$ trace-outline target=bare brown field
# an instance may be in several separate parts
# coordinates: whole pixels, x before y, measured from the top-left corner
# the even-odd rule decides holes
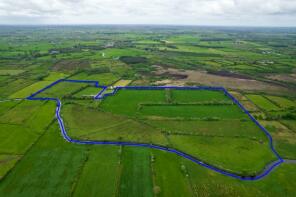
[[[153,74],[161,76],[164,74],[165,76],[169,76],[169,74],[172,76],[180,75],[184,76],[185,75],[188,77],[181,79],[173,79],[156,81],[154,85],[168,85],[181,84],[179,85],[190,84],[202,85],[213,86],[222,86],[226,88],[237,90],[252,91],[259,91],[272,92],[273,94],[282,93],[288,93],[292,91],[289,89],[278,85],[272,84],[251,79],[241,79],[236,77],[222,76],[210,74],[205,71],[188,70],[186,71],[170,68],[165,68],[157,67],[157,71]]]
[[[269,79],[281,81],[288,82],[296,83],[296,74],[278,74],[276,75],[270,75],[266,77]]]

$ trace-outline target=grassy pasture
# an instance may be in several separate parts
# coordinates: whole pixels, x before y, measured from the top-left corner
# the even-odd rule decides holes
[[[0,138],[2,139],[0,143],[0,154],[23,154],[33,143],[39,136],[39,135],[36,131],[32,131],[29,129],[19,125],[4,124],[0,124],[0,130],[1,130],[0,134]]]
[[[134,90],[128,89],[130,90],[124,90],[120,89],[114,96],[109,96],[104,99],[101,104],[100,107],[104,110],[114,113],[126,115],[130,116],[134,116],[138,111],[138,104],[141,103],[164,103],[165,101],[165,94],[164,90],[139,90],[141,91]]]
[[[120,165],[119,161],[120,161],[119,147],[115,146],[92,146],[90,148],[88,158],[76,183],[75,189],[73,195],[74,196],[114,196],[116,195],[120,174]]]
[[[132,81],[133,80],[120,80],[118,81],[111,86],[116,86],[114,87],[118,86],[122,86],[120,87],[125,86],[126,86],[130,84]]]
[[[26,100],[21,102],[20,103],[5,113],[0,117],[0,123],[21,124],[22,124],[32,116],[44,103],[45,102],[39,101],[30,101]]]
[[[280,108],[271,102],[267,99],[260,95],[253,95],[250,94],[246,95],[252,102],[260,108],[266,111],[268,111],[279,110]]]
[[[223,119],[234,119],[249,118],[235,105],[145,105],[140,108],[140,113],[145,116],[157,116],[170,117],[193,118],[197,118],[201,119],[206,118],[214,118],[212,117]]]
[[[146,197],[150,197],[154,196],[153,193],[153,188],[151,168],[150,161],[150,150],[146,148],[123,147],[122,171],[120,183],[119,196],[132,196],[136,197],[141,196]]]
[[[216,166],[223,169],[227,169],[234,172],[247,175],[254,174],[262,171],[266,165],[277,159],[275,157],[269,148],[267,140],[252,140],[244,138],[210,137],[190,136],[170,135],[169,140],[177,149],[197,157],[205,162]],[[223,150],[223,154],[221,154],[221,150]]]
[[[289,180],[296,178],[296,165],[292,164],[283,164],[268,176],[261,180],[253,182],[244,182],[233,179],[219,174],[212,171],[199,166],[189,161],[183,160],[185,165],[188,173],[192,189],[195,196],[260,196],[280,196],[284,194],[286,196],[294,196],[294,189],[296,186],[295,182]]]
[[[12,94],[30,85],[34,83],[35,82],[29,79],[24,79],[20,78],[22,79],[18,79],[11,81],[10,81],[6,84],[2,86],[0,86],[0,90],[1,94],[0,93],[0,98],[6,98],[10,96]]]
[[[141,50],[131,48],[119,49],[113,48],[109,48],[111,49],[105,49],[101,51],[103,57],[108,58],[117,58],[123,56],[138,56],[145,55],[145,52]]]
[[[17,75],[22,73],[26,71],[24,70],[4,70],[0,69],[0,75]]]
[[[112,73],[108,73],[92,74],[88,74],[85,72],[81,72],[75,75],[70,77],[69,79],[82,80],[94,80],[99,82],[99,85],[109,85],[116,81],[120,77],[118,77]]]
[[[14,101],[4,101],[0,102],[0,116],[5,113],[10,109],[17,105],[20,101],[16,101],[16,100]]]
[[[187,103],[202,102],[221,101],[229,101],[229,98],[221,91],[200,90],[199,90],[172,90],[171,93],[173,102],[178,103]]]
[[[64,196],[69,195],[72,191],[73,184],[76,180],[77,175],[79,174],[86,158],[86,146],[79,146],[65,142],[61,136],[57,124],[53,124],[33,147],[32,147],[15,167],[13,171],[6,176],[4,180],[0,182],[0,193],[8,197],[13,196]]]
[[[90,87],[86,87],[86,88],[80,91],[73,95],[75,97],[92,97],[98,94],[102,89],[103,88]]]
[[[20,155],[2,154],[0,154],[0,179],[6,175],[6,174],[15,164],[20,158]]]
[[[161,144],[166,145],[167,143],[165,137],[158,131],[148,125],[142,123],[132,119],[126,118],[127,117],[102,112],[95,109],[87,108],[80,105],[64,105],[62,109],[62,116],[68,130],[69,135],[75,138],[82,139],[105,140],[130,141],[150,143],[153,142],[157,144]]]
[[[37,82],[22,89],[16,92],[9,96],[9,98],[25,98],[36,92],[41,89],[52,83],[54,81],[40,81],[38,82]]]
[[[181,158],[173,154],[161,151],[154,150],[152,151],[154,160],[152,163],[153,176],[154,182],[154,192],[157,196],[162,197],[168,196],[173,197],[188,196],[192,196],[190,185],[185,173],[182,170]]]
[[[296,133],[296,122],[293,120],[282,120],[281,122],[287,126],[288,128]]]
[[[55,105],[53,102],[49,103],[24,101],[18,105],[10,110],[1,117],[0,130],[1,130],[0,135],[2,140],[0,142],[0,153],[23,154],[37,139],[44,131],[45,127],[50,124],[50,123],[54,117],[54,113]]]
[[[48,89],[45,90],[37,95],[35,96],[38,97],[46,97],[57,98],[61,98],[65,96],[69,96],[79,91],[88,86],[88,84],[84,83],[76,83],[68,82],[62,81],[64,82],[60,82],[57,84]]]
[[[265,139],[266,137],[262,131],[250,120],[246,121],[236,120],[231,119],[229,120],[210,121],[196,120],[145,120],[148,124],[152,126],[160,129],[160,130],[170,134],[190,135],[205,136],[210,136],[233,137],[243,137],[253,139]]]
[[[285,108],[296,107],[296,103],[291,100],[288,99],[283,97],[275,96],[266,96],[266,98],[267,98],[278,105],[279,106],[283,108]]]
[[[48,76],[43,79],[45,81],[55,81],[59,79],[62,79],[68,76],[67,74],[59,72],[50,72]]]

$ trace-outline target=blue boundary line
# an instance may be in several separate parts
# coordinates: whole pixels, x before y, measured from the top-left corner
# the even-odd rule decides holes
[[[239,101],[235,98],[223,87],[195,86],[197,87],[162,86],[135,86],[115,87],[111,93],[102,94],[109,87],[105,86],[100,86],[98,81],[78,80],[61,79],[56,81],[42,89],[34,93],[25,99],[31,100],[35,100],[54,101],[57,103],[56,113],[56,117],[58,121],[62,136],[67,141],[72,143],[83,144],[111,145],[144,147],[167,151],[176,154],[193,162],[214,171],[227,176],[241,180],[245,181],[249,180],[250,181],[258,180],[264,177],[270,173],[273,169],[283,163],[284,161],[274,148],[272,136],[269,133],[245,108]],[[95,87],[103,89],[93,98],[96,99],[102,99],[108,96],[114,95],[118,90],[122,89],[145,90],[177,89],[178,90],[206,90],[221,91],[243,110],[249,117],[265,134],[268,138],[269,142],[269,146],[273,153],[274,153],[278,160],[274,162],[265,169],[261,174],[254,176],[243,176],[220,169],[205,163],[195,158],[190,155],[172,148],[157,145],[131,142],[101,141],[77,140],[70,138],[67,133],[62,119],[60,115],[60,112],[62,104],[58,98],[42,97],[34,97],[38,94],[52,87],[60,82],[85,83],[94,84]]]

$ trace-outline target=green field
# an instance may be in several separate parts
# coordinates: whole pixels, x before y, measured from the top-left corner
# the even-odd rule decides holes
[[[296,164],[296,49],[295,45],[296,29],[292,27],[287,28],[184,26],[142,25],[66,25],[22,26],[2,25],[0,29],[0,196],[39,196],[115,196],[189,197],[194,196],[247,196],[254,197],[285,196],[294,197],[296,192]],[[112,92],[115,86],[192,86],[223,87],[236,98],[272,136],[274,148],[286,162],[275,168],[264,178],[254,181],[241,181],[215,172],[171,152],[141,147],[129,146],[75,144],[64,140],[56,118],[56,102],[50,101],[25,100],[29,95],[60,79],[85,80],[99,81],[99,85],[109,86],[103,94]],[[174,89],[144,90],[121,89],[113,96],[108,96],[101,100],[96,100],[92,97],[102,90],[92,84],[61,82],[56,85],[40,93],[36,97],[60,98],[62,104],[60,113],[67,132],[70,137],[77,140],[131,142],[158,145],[183,152],[205,163],[225,171],[244,176],[256,176],[277,159],[269,146],[269,141],[266,135],[223,91]],[[28,8],[32,5],[27,3],[28,12],[35,18],[36,13]],[[126,5],[124,1],[117,10]],[[138,10],[128,10],[137,14]]]
[[[26,71],[22,70],[0,70],[0,75],[17,75],[22,73]]]
[[[72,96],[80,98],[83,97],[92,97],[97,95],[102,89],[103,88],[89,87],[85,87],[87,88],[83,89]]]
[[[154,144],[171,147],[191,155],[205,162],[229,171],[245,175],[252,175],[257,174],[263,170],[265,166],[276,159],[268,146],[268,139],[264,134],[249,118],[239,107],[231,103],[230,99],[220,92],[209,93],[209,91],[197,90],[191,90],[193,93],[190,100],[188,91],[185,90],[183,96],[181,90],[143,90],[121,89],[115,95],[104,98],[100,103],[98,107],[87,107],[81,104],[65,104],[62,110],[62,117],[63,117],[70,136],[77,139],[108,141],[126,141]],[[226,154],[221,155],[218,150],[222,150]],[[172,95],[178,95],[172,99],[168,98]],[[214,96],[218,96],[217,100]]]
[[[25,98],[36,92],[41,89],[47,86],[53,82],[54,81],[39,81],[41,82],[37,82],[16,92],[14,94],[10,95],[10,98]]]
[[[271,102],[267,99],[260,95],[246,95],[253,103],[262,109],[266,111],[279,110],[280,108]]]

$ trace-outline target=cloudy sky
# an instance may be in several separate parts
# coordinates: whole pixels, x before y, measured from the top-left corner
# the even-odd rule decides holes
[[[212,25],[267,26],[296,26],[296,0],[0,0],[0,24],[165,24],[188,25]]]

